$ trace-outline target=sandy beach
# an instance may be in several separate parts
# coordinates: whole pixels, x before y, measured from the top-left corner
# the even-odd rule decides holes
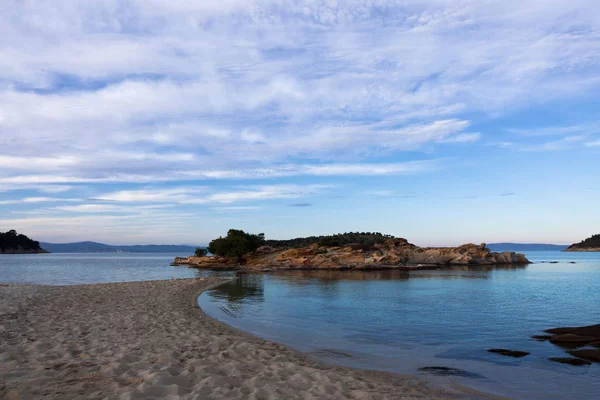
[[[218,399],[371,399],[454,398],[458,393],[449,394],[431,387],[414,377],[328,365],[308,358],[289,348],[251,336],[224,325],[205,315],[196,305],[196,297],[203,290],[217,283],[218,279],[182,279],[176,280],[67,286],[0,285],[0,398],[11,399],[56,398],[122,399],[153,398]]]

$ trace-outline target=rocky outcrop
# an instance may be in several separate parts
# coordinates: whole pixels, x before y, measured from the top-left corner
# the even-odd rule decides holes
[[[313,269],[362,270],[400,268],[408,269],[421,268],[437,268],[451,266],[524,264],[530,263],[524,255],[511,252],[496,253],[488,249],[485,244],[478,245],[468,244],[451,248],[422,248],[410,243],[406,239],[397,238],[388,240],[383,244],[368,246],[360,244],[336,247],[321,246],[316,244],[301,248],[279,248],[268,246],[264,246],[248,256],[241,264],[237,264],[230,259],[219,257],[198,257],[176,258],[174,265],[187,265],[204,269],[280,270],[293,269]]]
[[[219,270],[233,270],[237,269],[237,264],[226,258],[214,256],[208,257],[209,256],[200,257],[192,256],[187,257],[176,257],[174,261],[171,265],[186,265],[195,267],[200,269]]]
[[[553,344],[568,349],[573,349],[568,354],[591,362],[600,363],[600,324],[578,327],[565,327],[549,329],[543,331],[551,335],[539,335],[534,338],[547,339]],[[550,359],[558,362],[568,363],[574,365],[584,365],[589,363],[580,360],[568,358]]]

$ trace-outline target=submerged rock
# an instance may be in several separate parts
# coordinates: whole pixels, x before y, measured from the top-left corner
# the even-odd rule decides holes
[[[549,335],[534,335],[530,337],[532,338],[539,341],[545,341],[550,339],[554,337],[555,336]]]
[[[553,358],[549,358],[549,360],[560,363],[565,364],[573,365],[576,366],[589,365],[592,363],[591,362],[580,358],[560,357],[551,357]]]
[[[600,324],[592,325],[578,327],[564,327],[548,329],[543,331],[552,335],[549,339],[550,342],[558,346],[568,349],[576,349],[587,346],[592,346],[596,347],[595,349],[583,348],[585,349],[567,351],[571,355],[594,362],[600,362],[600,331]],[[538,336],[543,337],[544,335]]]
[[[419,371],[430,374],[434,375],[443,376],[459,376],[463,377],[485,379],[485,377],[479,374],[474,373],[456,368],[448,367],[432,366],[425,367],[419,368]]]
[[[600,362],[600,350],[596,349],[580,349],[582,350],[577,350],[569,351],[568,353],[576,357],[577,357],[597,363]]]
[[[591,343],[597,340],[597,338],[590,336],[583,336],[572,334],[564,334],[560,335],[556,335],[549,339],[550,342],[558,344],[563,343],[575,343],[584,344]]]
[[[544,331],[544,332],[556,335],[568,334],[597,337],[600,341],[600,324],[595,324],[597,325],[592,325],[580,327],[565,327],[548,329]]]
[[[530,354],[529,352],[520,351],[516,350],[498,349],[488,349],[487,351],[491,353],[494,353],[502,355],[507,356],[518,358],[521,358],[526,356]]]

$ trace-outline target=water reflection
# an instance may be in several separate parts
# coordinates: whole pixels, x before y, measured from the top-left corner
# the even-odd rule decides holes
[[[395,269],[367,271],[337,270],[294,270],[273,272],[271,276],[283,279],[288,279],[290,284],[296,284],[300,285],[313,284],[317,281],[325,283],[335,283],[340,281],[357,280],[407,280],[413,278],[430,278],[461,279],[486,279],[490,278],[491,274],[496,271],[512,271],[525,270],[528,265],[501,265],[499,266],[460,266],[446,267],[438,269],[406,270]]]
[[[261,274],[238,274],[236,279],[228,283],[217,286],[209,290],[210,295],[216,299],[225,300],[229,303],[256,302],[264,302],[264,276]]]
[[[458,266],[434,270],[416,270],[410,272],[410,278],[447,279],[490,279],[494,272],[513,271],[525,270],[528,265],[502,265],[498,266]]]
[[[315,281],[320,281],[324,283],[334,283],[343,280],[408,280],[410,276],[409,272],[397,269],[391,270],[371,271],[359,271],[337,270],[300,270],[280,271],[270,274],[274,277],[279,278],[303,278],[301,279],[291,279],[290,284],[296,283],[301,284],[306,284],[310,279],[312,284]]]
[[[232,317],[240,318],[244,315],[244,306],[254,306],[265,302],[265,279],[283,283],[291,288],[306,288],[310,291],[310,295],[317,295],[324,300],[331,302],[343,295],[342,291],[345,284],[352,281],[364,281],[365,285],[376,285],[378,281],[407,281],[413,279],[425,280],[444,279],[462,280],[475,279],[490,279],[495,271],[507,271],[524,270],[527,266],[458,266],[436,270],[416,270],[410,271],[394,269],[370,271],[329,270],[298,270],[278,271],[266,275],[261,273],[237,273],[235,281],[211,289],[209,293],[215,303],[219,303],[221,311]]]

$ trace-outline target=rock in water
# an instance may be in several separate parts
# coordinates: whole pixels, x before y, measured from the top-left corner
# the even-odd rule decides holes
[[[556,335],[569,334],[585,336],[592,336],[600,339],[600,324],[595,324],[597,325],[592,325],[580,327],[567,327],[548,329],[544,331],[544,332]]]
[[[570,351],[568,353],[576,357],[582,358],[596,363],[600,362],[600,350],[596,349],[584,349],[580,350],[576,350]]]
[[[502,355],[507,356],[518,358],[524,357],[530,354],[529,352],[520,351],[503,349],[489,349],[488,352]]]
[[[534,335],[530,337],[532,338],[539,341],[545,341],[550,339],[554,337],[555,336],[549,335]]]
[[[358,244],[354,245],[336,246],[323,245],[316,243],[302,248],[272,247],[263,246],[253,253],[247,255],[242,263],[223,257],[198,257],[176,258],[175,265],[188,265],[199,268],[214,269],[235,268],[235,269],[260,271],[269,270],[307,269],[364,270],[397,268],[401,269],[428,268],[459,266],[525,265],[530,263],[524,255],[511,252],[495,253],[484,245],[466,244],[458,247],[446,248],[423,248],[410,243],[404,238],[392,238],[383,243],[366,246]]]
[[[549,339],[550,342],[558,344],[563,343],[571,343],[575,344],[576,343],[584,345],[584,344],[591,343],[597,340],[597,338],[590,336],[583,336],[572,334],[563,334],[561,335],[556,335]]]
[[[565,364],[573,365],[575,366],[590,365],[591,363],[592,362],[582,359],[578,358],[562,357],[551,357],[553,358],[549,358],[549,360],[560,363]]]

